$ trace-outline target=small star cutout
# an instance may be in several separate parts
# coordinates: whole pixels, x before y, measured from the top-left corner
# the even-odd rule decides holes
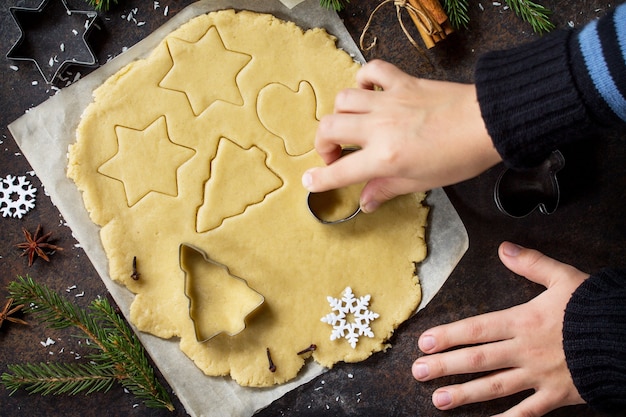
[[[131,207],[152,191],[172,196],[176,196],[178,192],[177,175],[177,169],[194,155],[195,150],[173,143],[169,138],[165,116],[161,116],[142,131],[122,126],[116,128],[118,140],[118,152],[109,160],[99,167],[99,172],[123,183],[128,202]]]
[[[11,7],[10,11],[21,32],[20,37],[7,54],[7,58],[19,61],[33,61],[47,83],[51,83],[70,65],[93,66],[97,64],[97,59],[87,43],[87,39],[98,13],[91,11],[78,11],[70,10],[64,0],[45,0],[36,8]]]
[[[186,94],[194,114],[199,115],[215,101],[220,100],[237,105],[243,105],[243,100],[236,79],[238,74],[248,63],[252,59],[249,55],[229,50],[225,46],[216,28],[212,26],[204,36],[194,43],[175,38],[168,40],[167,44],[174,64],[160,83],[160,87],[182,92]],[[186,59],[189,55],[193,59]],[[196,69],[203,68],[202,72]]]

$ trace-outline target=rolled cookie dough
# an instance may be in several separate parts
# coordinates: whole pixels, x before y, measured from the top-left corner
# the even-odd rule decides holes
[[[228,10],[198,16],[173,32],[146,58],[126,66],[97,89],[78,126],[76,143],[70,147],[68,173],[81,191],[92,220],[101,227],[101,239],[108,258],[110,276],[136,294],[131,310],[131,321],[140,330],[164,338],[180,338],[180,349],[208,375],[229,375],[241,385],[262,387],[283,383],[295,377],[309,356],[327,368],[339,361],[360,361],[383,349],[394,330],[416,310],[421,294],[414,263],[426,257],[425,230],[428,209],[421,204],[424,194],[407,195],[382,206],[375,214],[361,214],[349,222],[332,226],[322,225],[309,213],[300,179],[304,170],[323,163],[314,150],[315,129],[321,116],[333,111],[334,96],[342,89],[354,85],[359,64],[335,46],[335,39],[320,28],[304,32],[294,24],[269,15]],[[202,250],[211,260],[228,267],[231,275],[192,277],[197,284],[209,279],[213,286],[237,276],[248,284],[231,286],[247,290],[249,295],[260,294],[264,302],[253,311],[240,308],[239,290],[221,291],[216,312],[232,311],[246,326],[233,336],[224,331],[202,343],[197,338],[185,289],[186,274],[181,267],[181,243]],[[354,349],[338,328],[332,341],[333,327],[320,319],[336,312],[327,298],[339,300],[349,286],[357,299],[370,295],[368,308],[379,315],[368,324],[374,336],[358,335]],[[235,323],[210,322],[214,317],[195,317],[209,328],[239,328]],[[137,258],[140,279],[131,279],[133,257]],[[198,302],[194,315],[215,310]],[[318,347],[313,353],[296,354],[313,343]],[[268,349],[276,368],[273,373],[268,367]],[[356,317],[347,313],[347,324]]]

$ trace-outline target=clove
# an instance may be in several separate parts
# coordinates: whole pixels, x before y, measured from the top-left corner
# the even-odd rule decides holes
[[[301,355],[306,353],[315,351],[317,348],[317,346],[315,344],[311,344],[310,346],[297,353],[297,355]]]
[[[266,348],[267,356],[269,364],[269,368],[270,372],[274,373],[276,371],[276,367],[271,357],[270,350],[269,348]]]
[[[137,271],[137,263],[136,256],[133,257],[132,268],[132,274],[129,276],[135,281],[139,279],[140,275]]]

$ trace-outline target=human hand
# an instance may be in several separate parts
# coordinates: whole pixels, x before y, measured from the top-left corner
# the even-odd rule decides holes
[[[366,212],[372,212],[382,203],[398,195],[449,185],[476,176],[501,160],[484,125],[473,85],[421,79],[410,76],[391,64],[375,59],[364,66],[357,74],[357,88],[344,90],[336,96],[335,113],[322,118],[317,131],[315,147],[327,166],[310,169],[303,175],[302,182],[309,191],[319,192],[367,181],[361,195],[361,209]],[[362,149],[340,159],[341,145],[354,145]]]
[[[466,404],[480,402],[507,396],[529,389],[536,392],[506,412],[501,416],[541,416],[559,407],[584,403],[574,385],[565,360],[562,342],[562,332],[565,307],[574,291],[589,275],[546,256],[537,251],[523,248],[505,241],[499,248],[500,259],[510,270],[546,287],[545,291],[529,302],[501,311],[484,314],[433,328],[424,332],[420,337],[418,343],[421,350],[428,355],[417,359],[412,366],[413,377],[422,382],[449,375],[495,371],[490,374],[465,383],[438,388],[433,395],[433,405],[442,410],[447,410]],[[442,353],[438,353],[453,347],[475,345]]]

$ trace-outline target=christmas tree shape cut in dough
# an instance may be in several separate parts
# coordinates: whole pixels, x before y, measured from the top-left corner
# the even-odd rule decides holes
[[[266,165],[267,154],[255,146],[245,149],[227,139],[222,138],[219,143],[216,156],[211,163],[210,176],[204,187],[204,204],[198,209],[197,222],[197,232],[202,233],[219,227],[225,219],[237,216],[245,212],[249,206],[260,203],[271,193],[283,186],[281,178]]]
[[[236,81],[237,75],[248,63],[252,59],[249,55],[227,49],[215,27],[211,27],[197,42],[190,42],[173,37],[166,42],[173,62],[173,66],[160,83],[160,87],[177,91],[184,93],[188,99],[194,114],[198,116],[215,101],[220,100],[237,105],[243,105],[243,99]],[[196,71],[199,66],[204,71]]]
[[[185,274],[185,294],[189,299],[189,313],[194,325],[198,342],[204,342],[221,333],[225,333],[232,336],[242,332],[246,326],[246,318],[263,304],[264,298],[261,294],[250,288],[245,280],[239,277],[232,275],[227,267],[210,259],[203,250],[182,243],[180,247],[180,266]]]
[[[118,142],[118,152],[98,168],[98,172],[123,183],[129,207],[134,205],[150,192],[155,192],[176,197],[178,190],[177,170],[195,154],[195,150],[173,143],[169,137],[165,115],[161,116],[142,130],[117,125],[115,129]]]
[[[257,112],[262,123],[267,130],[283,139],[287,153],[293,156],[301,155],[314,148],[314,136],[302,137],[304,132],[316,132],[318,120],[316,116],[317,106],[317,100],[313,87],[307,81],[301,81],[296,92],[283,84],[275,83],[269,84],[260,91],[257,102]]]

